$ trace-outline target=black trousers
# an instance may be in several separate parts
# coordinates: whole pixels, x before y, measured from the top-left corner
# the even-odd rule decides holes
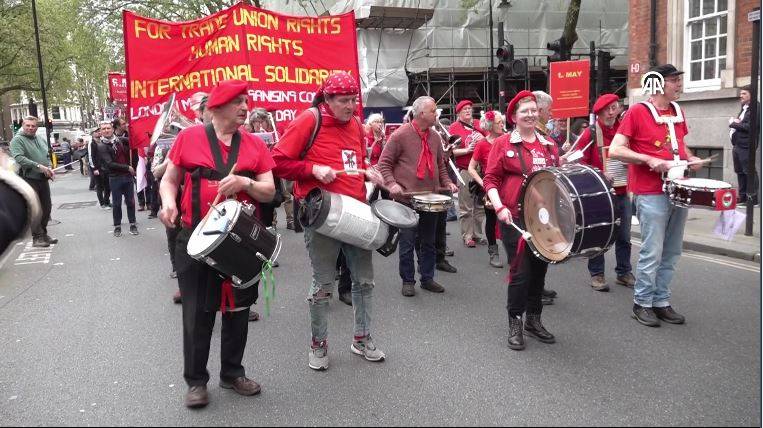
[[[181,230],[178,236],[176,252],[178,281],[182,299],[183,325],[184,377],[189,386],[205,386],[210,378],[207,368],[211,339],[217,312],[206,310],[208,287],[218,285],[209,283],[210,267],[188,256],[186,248],[191,231]],[[242,362],[247,340],[249,308],[243,310],[222,314],[221,345],[221,367],[220,378],[229,381],[246,375]]]
[[[510,263],[511,281],[508,286],[507,310],[509,317],[519,317],[525,312],[537,314],[541,314],[543,306],[541,302],[542,292],[544,287],[548,264],[536,257],[527,245],[515,270],[514,265],[520,234],[512,227],[502,223],[501,227],[502,241]]]
[[[176,250],[177,238],[180,228],[176,226],[175,228],[169,228],[165,227],[166,231],[167,240],[168,246],[168,250],[170,257],[172,271],[177,272],[176,263],[176,256],[175,258]]]
[[[738,178],[739,194],[738,196],[743,200],[747,200],[748,197],[753,198],[757,195],[758,181],[757,171],[750,172],[748,167],[749,155],[749,150],[746,148],[740,148],[734,147],[732,151],[734,171],[736,172]],[[755,189],[748,189],[749,174],[753,174],[754,176]]]
[[[273,223],[274,213],[276,208],[273,204],[269,203],[260,203],[259,205],[261,214],[260,219],[266,227],[271,227]]]
[[[485,234],[489,245],[496,245],[496,239],[495,226],[497,221],[496,212],[492,209],[485,208]]]
[[[442,263],[445,259],[445,254],[447,246],[446,239],[446,224],[447,212],[441,212],[436,214],[438,215],[436,228],[435,241],[436,259],[436,263]]]
[[[47,234],[47,226],[50,218],[52,207],[50,188],[48,179],[43,179],[23,178],[34,190],[40,201],[42,212],[41,220],[38,226],[31,231],[34,238],[40,238]]]
[[[96,178],[96,190],[98,201],[101,206],[110,205],[111,191],[109,179],[108,175],[103,172],[104,171],[99,171],[99,175]]]

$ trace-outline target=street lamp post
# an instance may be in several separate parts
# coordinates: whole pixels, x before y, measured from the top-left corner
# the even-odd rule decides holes
[[[42,97],[44,113],[44,123],[46,131],[46,139],[49,150],[49,155],[52,159],[52,149],[50,141],[50,129],[46,126],[49,122],[48,112],[48,108],[46,92],[43,69],[38,26],[36,7],[36,0],[32,0],[31,2],[36,46],[37,52],[39,79],[40,77],[40,88]]]

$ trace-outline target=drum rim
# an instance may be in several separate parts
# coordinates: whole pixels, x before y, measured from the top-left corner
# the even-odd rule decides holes
[[[699,177],[691,177],[678,180],[672,180],[671,182],[677,187],[695,190],[706,190],[711,191],[731,189],[734,187],[731,184],[724,181]],[[702,185],[693,185],[689,182],[711,182],[722,183],[726,186],[713,188]]]
[[[525,195],[530,183],[536,176],[549,174],[553,177],[555,182],[557,182],[559,177],[564,175],[559,173],[560,167],[551,167],[547,168],[543,168],[528,175],[523,181],[519,199],[521,202],[520,208],[522,213],[519,218],[522,228],[527,229],[527,223],[524,217]],[[563,258],[557,260],[546,256],[543,252],[539,250],[539,246],[535,242],[532,238],[528,242],[529,246],[535,255],[542,260],[548,263],[553,264],[564,262],[568,259],[577,236],[573,236],[573,238],[568,245],[569,246]],[[574,208],[572,199],[569,197],[570,206]]]
[[[396,201],[380,199],[370,204],[371,208],[373,214],[377,216],[381,221],[389,226],[395,227],[401,229],[408,229],[416,227],[418,223],[418,218],[416,214],[416,211],[407,206]],[[383,209],[384,205],[392,206],[391,204],[399,205],[399,206],[404,208],[404,210],[408,210],[412,216],[413,221],[409,226],[408,224],[404,225],[398,222],[394,222],[387,218],[383,215],[380,215],[377,206],[382,207]]]
[[[419,202],[435,204],[440,203],[446,204],[452,202],[453,198],[449,196],[436,193],[429,193],[422,195],[415,195],[411,197],[411,199]],[[436,198],[432,199],[424,199],[435,195]]]
[[[195,259],[200,259],[206,257],[214,251],[228,236],[231,230],[227,230],[223,233],[219,234],[215,240],[204,250],[196,254],[192,254],[187,250],[189,256]],[[219,204],[217,206],[232,202],[236,209],[230,224],[235,225],[241,212],[244,204],[235,199],[227,199]],[[205,224],[202,220],[194,229],[192,234],[189,240],[201,233],[200,227]]]

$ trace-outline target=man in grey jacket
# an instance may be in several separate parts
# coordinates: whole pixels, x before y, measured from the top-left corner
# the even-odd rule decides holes
[[[37,136],[38,118],[32,116],[28,116],[23,119],[21,130],[13,137],[10,143],[10,154],[20,166],[19,174],[34,190],[40,201],[42,209],[42,217],[40,222],[32,231],[34,247],[48,247],[52,244],[56,244],[58,240],[50,237],[47,232],[47,225],[49,221],[52,207],[50,189],[48,181],[54,179],[55,173],[51,166],[49,154],[49,148],[43,138]]]

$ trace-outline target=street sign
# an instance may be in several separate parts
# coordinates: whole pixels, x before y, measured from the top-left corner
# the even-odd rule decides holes
[[[748,22],[760,21],[760,10],[758,9],[750,12],[748,12]]]

